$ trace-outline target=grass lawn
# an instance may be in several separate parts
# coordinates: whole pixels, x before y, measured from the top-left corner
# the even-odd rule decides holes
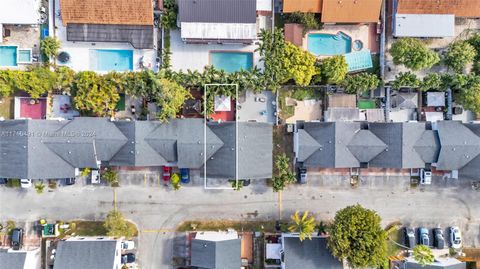
[[[107,231],[103,225],[105,223],[102,221],[71,221],[70,224],[70,228],[67,232],[61,233],[61,237],[66,235],[89,236],[103,236],[107,235]],[[136,232],[135,231],[135,236],[139,235],[138,234],[138,230],[134,224],[129,222],[128,221],[128,225],[134,227]]]
[[[293,116],[295,111],[295,107],[293,106],[286,106],[286,97],[290,97],[292,92],[284,89],[280,89],[279,92],[279,106],[280,110],[279,115],[281,119],[285,120]]]
[[[2,101],[0,104],[0,117],[4,117],[5,119],[9,119],[13,118],[14,107],[13,109],[14,104],[13,97],[6,97],[0,100]]]
[[[177,226],[176,231],[181,232],[197,230],[200,231],[213,231],[226,230],[231,227],[237,231],[252,231],[275,232],[275,221],[227,221],[223,220],[219,221],[210,221],[212,220],[204,221],[200,220],[198,221],[188,221],[184,222]]]
[[[358,102],[357,107],[360,109],[372,109],[376,108],[376,104],[375,101],[371,100],[364,100],[360,99]]]
[[[402,231],[399,229],[397,228],[393,230],[388,234],[387,245],[387,256],[396,256],[403,248],[393,242],[395,242],[400,244],[404,243],[402,241]]]

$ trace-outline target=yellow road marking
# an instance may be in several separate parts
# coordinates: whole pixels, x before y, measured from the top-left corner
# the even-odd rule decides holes
[[[113,203],[114,201],[114,209],[117,210],[117,197],[116,188],[113,188],[114,199]]]
[[[157,184],[160,185],[160,175],[157,175]]]
[[[145,172],[144,177],[144,185],[147,186],[147,175]]]
[[[278,193],[278,197],[279,213],[279,219],[282,219],[282,205],[283,207],[282,202],[282,191],[279,191]]]
[[[145,233],[160,233],[171,232],[175,232],[175,230],[173,229],[152,229],[150,230],[143,230],[140,232]]]

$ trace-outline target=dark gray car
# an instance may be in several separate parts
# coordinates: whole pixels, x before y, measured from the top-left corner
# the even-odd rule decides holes
[[[445,245],[445,241],[443,233],[443,230],[440,228],[434,228],[433,231],[433,243],[434,247],[435,247],[439,249],[443,249]]]
[[[407,248],[411,248],[415,247],[416,243],[415,234],[414,230],[412,228],[404,227],[403,230],[405,246],[409,247]]]
[[[19,228],[15,228],[12,232],[11,243],[13,250],[20,250],[22,246],[23,242],[23,229]]]

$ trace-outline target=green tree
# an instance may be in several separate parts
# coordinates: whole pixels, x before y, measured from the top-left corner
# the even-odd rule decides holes
[[[180,179],[179,175],[177,173],[173,173],[170,180],[172,184],[173,189],[175,190],[179,190],[181,188]]]
[[[136,235],[136,230],[134,226],[129,224],[125,219],[122,213],[116,210],[111,210],[108,214],[104,223],[104,226],[107,231],[107,235],[109,236],[118,237],[123,237],[130,238]]]
[[[317,30],[322,28],[322,26],[320,23],[320,18],[317,18],[315,14],[313,13],[305,13],[297,11],[298,12],[288,13],[290,14],[285,14],[285,23],[292,23],[301,24],[303,27],[303,36],[307,33],[312,30]]]
[[[237,190],[235,191],[240,191],[244,186],[244,181],[242,180],[231,180],[231,185],[232,189]]]
[[[44,192],[45,186],[43,182],[39,182],[39,183],[34,184],[35,189],[38,194],[42,194]]]
[[[286,72],[286,76],[284,78],[282,82],[286,82],[291,79],[293,79],[297,85],[304,86],[309,85],[313,76],[318,72],[315,66],[316,57],[309,52],[299,48],[291,43],[286,41],[286,44],[284,54],[282,57],[283,63],[283,67]]]
[[[273,31],[267,30],[262,29],[260,35],[260,43],[256,51],[258,51],[260,55],[260,60],[264,65],[264,86],[269,90],[273,91],[277,91],[283,79],[287,76],[286,72],[283,68],[283,60],[282,58],[284,54],[286,43],[285,45],[284,36],[282,30],[276,27]]]
[[[89,114],[93,114],[97,116],[112,116],[117,103],[121,99],[115,85],[106,80],[101,76],[92,71],[83,71],[76,74],[73,86],[73,99],[75,108],[80,110],[84,113]]]
[[[284,153],[280,155],[276,158],[275,164],[276,174],[272,179],[273,187],[273,191],[276,192],[283,190],[287,184],[290,184],[295,182],[295,176],[292,171],[289,164],[289,159]]]
[[[291,217],[292,224],[288,227],[289,232],[294,233],[298,233],[300,241],[304,241],[307,238],[311,240],[312,233],[313,233],[316,227],[316,224],[315,219],[313,215],[310,215],[308,211],[305,211],[301,217],[299,211],[296,211]]]
[[[113,186],[119,185],[118,184],[119,182],[118,177],[118,173],[117,171],[112,169],[113,168],[108,168],[104,170],[101,176],[101,178]]]
[[[177,19],[178,7],[175,0],[164,0],[163,3],[163,13],[161,17],[161,23],[164,28],[168,31],[168,30],[177,28]]]
[[[175,118],[177,114],[182,108],[184,103],[187,99],[192,98],[190,92],[175,82],[165,79],[160,79],[157,84],[155,88],[153,88],[154,92],[151,94],[155,97],[157,105],[159,105],[161,109],[158,117],[160,121],[167,121],[172,118]]]
[[[64,66],[60,66],[55,69],[56,77],[53,87],[56,90],[61,91],[65,94],[69,94],[71,92],[71,88],[75,78],[75,71],[74,71],[68,67]]]
[[[421,89],[424,91],[433,90],[437,90],[442,89],[443,85],[442,80],[442,76],[437,73],[430,73],[424,77],[420,85],[420,89]]]
[[[330,228],[330,236],[328,242],[328,246],[334,256],[340,260],[346,259],[349,264],[354,268],[375,267],[381,266],[386,258],[386,233],[381,227],[381,220],[375,211],[366,209],[359,205],[353,205],[340,210],[336,214],[333,223]]]
[[[416,261],[423,267],[434,262],[435,258],[432,251],[428,246],[422,245],[416,245],[413,249],[413,256]]]
[[[447,49],[444,58],[445,64],[456,72],[459,73],[463,72],[466,65],[472,62],[475,58],[477,53],[474,47],[468,42],[463,40],[461,41],[457,41],[450,44]]]
[[[41,41],[40,46],[41,51],[47,58],[47,62],[49,62],[50,58],[53,58],[54,65],[56,63],[55,59],[61,46],[61,42],[56,38],[51,36],[48,36]]]
[[[412,38],[402,38],[393,43],[390,50],[391,56],[392,54],[394,64],[398,65],[402,64],[406,67],[414,71],[422,69],[429,68],[440,61],[439,55],[433,51],[427,48],[423,42],[418,39]]]
[[[354,75],[347,75],[341,83],[341,85],[345,88],[345,92],[351,94],[355,94],[362,93],[376,88],[380,85],[380,81],[375,74],[365,73],[361,73]]]
[[[320,72],[323,82],[329,84],[334,84],[342,82],[348,72],[348,65],[344,56],[342,55],[338,55],[324,59],[320,63]]]
[[[416,76],[415,74],[409,71],[407,72],[401,72],[397,75],[396,75],[395,79],[392,84],[393,89],[397,89],[397,90],[403,87],[408,87],[415,88],[420,86],[420,81]]]
[[[480,84],[479,82],[475,82],[471,85],[467,84],[463,89],[463,90],[458,93],[457,100],[464,108],[472,111],[476,113],[480,113]]]

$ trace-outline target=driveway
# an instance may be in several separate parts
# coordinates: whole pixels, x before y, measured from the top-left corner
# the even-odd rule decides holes
[[[173,228],[182,221],[194,219],[269,220],[281,217],[286,219],[297,210],[308,210],[315,214],[318,220],[327,220],[332,219],[336,211],[346,206],[358,203],[366,207],[376,210],[381,216],[385,225],[391,221],[401,220],[404,224],[446,227],[454,224],[460,226],[464,234],[465,245],[479,246],[480,212],[480,193],[473,191],[468,182],[447,182],[440,178],[434,178],[434,185],[410,189],[408,177],[381,176],[373,177],[365,177],[359,187],[352,189],[344,176],[326,176],[311,174],[308,184],[291,186],[280,195],[271,191],[263,182],[253,183],[240,191],[222,190],[205,190],[200,186],[187,186],[177,191],[165,187],[155,180],[155,176],[149,175],[146,182],[143,175],[138,175],[138,180],[129,174],[128,182],[115,190],[109,187],[98,187],[78,185],[59,188],[55,191],[39,195],[33,190],[25,191],[0,187],[0,220],[33,221],[42,217],[51,220],[85,219],[100,220],[104,218],[107,212],[113,209],[115,196],[118,209],[139,226],[140,232],[138,248],[138,256],[141,268],[147,269],[162,268],[170,268],[174,241]]]

